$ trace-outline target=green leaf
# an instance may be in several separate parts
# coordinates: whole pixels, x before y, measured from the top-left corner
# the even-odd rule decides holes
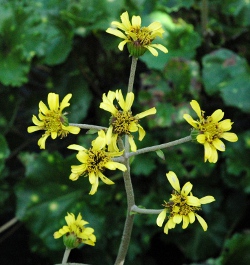
[[[165,156],[162,150],[157,150],[156,153],[162,160],[165,160]]]
[[[243,265],[250,264],[250,251],[249,253],[250,245],[250,235],[248,234],[235,234],[232,238],[227,240],[224,247],[224,250],[221,257],[222,264],[229,265],[235,265],[235,264],[239,265]]]
[[[206,91],[210,96],[220,91],[225,85],[225,83],[234,78],[247,72],[247,64],[246,60],[242,58],[233,52],[229,50],[225,49],[220,49],[204,56],[202,60],[203,68],[202,74],[205,87]]]
[[[250,73],[246,73],[239,76],[238,76],[231,80],[225,82],[224,86],[221,92],[221,95],[226,105],[236,107],[240,109],[244,112],[250,113],[250,103],[249,105],[250,99]]]
[[[90,129],[85,133],[88,134],[95,134],[100,130],[94,129]]]
[[[250,5],[249,1],[243,0],[230,0],[226,1],[222,1],[222,9],[221,9],[224,14],[227,14],[235,17],[235,22],[236,20],[237,25],[245,26],[249,26],[250,24]]]
[[[65,30],[66,25],[62,23],[63,30],[60,28],[55,27],[51,27],[48,32],[48,36],[47,37],[50,43],[47,47],[45,55],[44,63],[50,65],[54,65],[59,64],[65,61],[70,52],[72,47],[72,43],[73,33],[68,30]]]

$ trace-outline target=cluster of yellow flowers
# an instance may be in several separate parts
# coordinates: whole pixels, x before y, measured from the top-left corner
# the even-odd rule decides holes
[[[110,124],[106,130],[99,130],[97,138],[93,140],[89,149],[79,145],[73,144],[67,148],[78,151],[76,156],[81,165],[72,165],[70,179],[75,182],[80,176],[88,177],[91,185],[90,195],[96,194],[98,188],[99,178],[107,185],[111,185],[115,183],[103,174],[105,169],[114,170],[118,169],[124,172],[128,169],[124,164],[113,160],[116,157],[121,157],[125,151],[118,148],[117,143],[120,138],[126,135],[130,146],[130,150],[135,152],[137,148],[134,138],[133,133],[138,132],[140,142],[146,134],[139,120],[149,115],[156,114],[155,106],[134,116],[131,109],[134,101],[134,93],[129,91],[124,99],[121,89],[104,93],[100,104],[100,108],[111,113]],[[201,205],[213,202],[215,200],[213,196],[207,196],[200,199],[191,194],[192,184],[188,181],[181,190],[179,181],[175,173],[171,171],[167,174],[167,178],[174,190],[168,202],[163,202],[164,209],[159,215],[156,222],[158,226],[162,226],[163,222],[167,217],[167,222],[164,228],[164,232],[168,234],[168,230],[174,228],[176,224],[183,222],[182,228],[184,229],[197,218],[205,232],[207,229],[207,225],[204,219],[195,212],[201,210]],[[230,119],[222,120],[224,113],[221,109],[217,110],[210,116],[205,117],[205,112],[201,110],[198,101],[192,100],[190,104],[198,116],[198,120],[194,120],[189,114],[184,114],[183,117],[193,128],[197,142],[204,146],[204,160],[213,163],[217,162],[218,158],[217,150],[221,151],[225,151],[225,145],[220,139],[222,138],[229,141],[234,142],[238,139],[235,133],[230,133],[233,124]],[[107,32],[123,39],[118,48],[122,51],[126,43],[130,54],[135,57],[140,56],[148,50],[155,56],[159,55],[155,48],[167,53],[167,49],[162,44],[152,44],[152,42],[157,36],[162,37],[164,30],[159,22],[152,23],[147,27],[141,27],[141,18],[133,15],[131,24],[127,11],[121,15],[121,23],[115,21],[111,24],[117,28],[108,28]],[[80,128],[70,125],[63,110],[70,105],[69,101],[73,94],[66,95],[60,103],[58,94],[52,93],[48,93],[48,107],[40,100],[38,119],[34,114],[32,120],[35,125],[28,127],[28,132],[31,133],[40,130],[46,131],[37,142],[41,149],[45,149],[45,141],[50,135],[52,139],[59,137],[66,137],[69,133],[76,134],[80,133]],[[65,217],[68,226],[65,226],[55,233],[53,237],[58,238],[64,235],[65,241],[70,242],[67,246],[72,246],[72,242],[82,243],[94,245],[96,240],[93,229],[84,227],[87,222],[82,219],[81,214],[79,214],[76,220],[74,214],[70,213]],[[113,103],[116,99],[118,106]]]

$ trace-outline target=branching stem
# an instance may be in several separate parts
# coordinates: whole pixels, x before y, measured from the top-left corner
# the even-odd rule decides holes
[[[69,123],[70,126],[73,126],[78,127],[82,129],[89,129],[104,130],[108,128],[104,127],[95,125],[84,124],[70,123]]]
[[[138,206],[134,205],[131,208],[131,212],[134,212],[142,214],[159,214],[161,213],[163,209],[149,209],[139,208]]]
[[[192,140],[191,136],[187,136],[183,138],[181,138],[179,139],[174,141],[162,144],[153,146],[152,147],[148,147],[140,149],[134,152],[131,152],[127,154],[127,158],[137,155],[145,153],[159,150],[167,148],[184,143]]]

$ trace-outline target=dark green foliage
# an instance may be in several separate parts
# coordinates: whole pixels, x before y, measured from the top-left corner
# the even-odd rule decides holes
[[[0,0],[0,215],[1,225],[16,217],[20,221],[1,233],[0,244],[1,249],[0,264],[53,264],[61,262],[64,249],[63,241],[53,239],[53,233],[64,225],[66,212],[81,213],[95,230],[97,241],[96,247],[84,246],[71,252],[70,261],[93,264],[113,264],[118,250],[126,213],[126,197],[122,175],[119,171],[106,173],[116,184],[111,186],[100,184],[97,193],[92,196],[88,195],[90,188],[88,178],[81,177],[75,182],[69,180],[70,166],[79,164],[75,157],[76,152],[66,148],[69,144],[79,143],[88,149],[96,134],[82,130],[79,135],[69,135],[66,139],[46,140],[46,150],[41,151],[37,145],[42,132],[27,134],[27,127],[32,124],[32,114],[37,115],[39,101],[46,103],[48,92],[58,93],[61,100],[68,92],[73,94],[70,107],[65,109],[69,123],[82,123],[108,126],[109,116],[107,112],[99,108],[103,93],[120,88],[126,93],[131,60],[126,49],[121,53],[118,48],[119,39],[105,32],[112,21],[120,21],[119,17],[126,9],[131,15],[141,15],[144,27],[155,21],[160,21],[165,31],[163,38],[154,41],[168,47],[169,53],[165,54],[160,51],[158,58],[147,52],[138,61],[134,90],[136,97],[132,110],[136,114],[155,106],[157,114],[144,118],[141,122],[147,133],[142,143],[135,138],[138,148],[164,143],[190,135],[190,127],[182,118],[184,112],[196,117],[189,104],[192,99],[196,99],[209,116],[218,108],[225,112],[224,118],[234,122],[232,131],[238,134],[239,141],[235,143],[226,142],[226,151],[220,154],[217,164],[204,163],[204,151],[202,145],[190,142],[156,153],[143,154],[134,158],[131,165],[132,181],[134,188],[136,204],[146,208],[160,209],[163,201],[169,199],[172,188],[165,177],[169,170],[174,170],[183,186],[189,180],[193,185],[193,195],[200,197],[211,195],[216,198],[216,202],[204,206],[201,214],[208,223],[208,231],[204,233],[197,221],[183,231],[179,225],[167,235],[156,224],[156,215],[136,215],[129,252],[125,264],[148,265],[182,264],[217,265],[250,264],[249,250],[250,170],[249,164],[250,152],[250,72],[249,68],[250,58],[249,44],[250,4],[244,0],[209,1],[208,23],[204,29],[201,24],[202,1],[157,0],[116,0],[112,1],[96,0],[23,0]]]

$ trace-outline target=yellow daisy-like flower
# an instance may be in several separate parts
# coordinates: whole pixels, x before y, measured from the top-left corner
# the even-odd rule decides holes
[[[93,246],[94,246],[96,241],[96,236],[92,233],[94,233],[94,229],[89,227],[85,227],[85,225],[89,223],[84,220],[83,220],[81,215],[80,212],[75,220],[75,215],[72,213],[67,213],[67,215],[65,218],[67,225],[68,226],[64,226],[60,229],[54,233],[54,238],[57,239],[63,236],[64,243],[66,247],[70,249],[78,247],[81,243],[87,244]]]
[[[236,142],[238,139],[237,134],[228,132],[231,130],[233,122],[229,119],[222,120],[224,113],[221,109],[214,111],[212,115],[205,117],[205,111],[202,111],[199,104],[196,100],[193,100],[189,103],[198,116],[200,120],[195,120],[188,114],[184,114],[183,117],[187,122],[195,128],[199,133],[196,139],[199,143],[204,145],[204,150],[205,154],[204,159],[205,163],[207,160],[211,163],[216,163],[218,159],[218,155],[217,150],[221,151],[225,151],[225,147],[224,143],[219,138],[223,138],[228,141],[232,142]]]
[[[109,91],[107,95],[103,93],[103,101],[100,105],[100,108],[104,109],[112,114],[110,121],[110,125],[107,132],[107,144],[111,146],[110,149],[111,150],[119,151],[117,144],[117,136],[129,135],[129,142],[132,151],[136,151],[137,148],[132,135],[131,136],[131,132],[139,131],[139,138],[140,142],[145,136],[145,132],[143,128],[139,123],[139,119],[140,119],[146,116],[151,115],[156,113],[155,107],[148,110],[140,113],[134,116],[132,114],[131,110],[130,110],[134,100],[134,93],[132,92],[127,93],[125,101],[120,89],[115,91],[117,92]],[[122,110],[118,110],[113,103],[114,99],[116,99],[119,105]]]
[[[163,223],[167,217],[168,220],[164,228],[164,233],[168,234],[168,230],[175,228],[176,224],[183,222],[182,227],[183,229],[187,228],[189,224],[192,224],[195,220],[197,218],[202,227],[205,232],[208,226],[204,219],[199,215],[196,212],[201,209],[201,205],[213,202],[215,200],[213,196],[206,196],[200,199],[192,195],[191,191],[193,186],[189,181],[181,189],[180,186],[179,181],[176,175],[173,171],[169,171],[166,175],[170,183],[174,190],[169,201],[164,203],[163,206],[166,207],[158,216],[156,222],[158,226],[162,227]]]
[[[38,146],[39,144],[40,149],[45,149],[45,141],[50,135],[52,139],[59,137],[63,138],[67,136],[68,133],[77,134],[80,132],[80,128],[73,126],[69,126],[67,118],[65,117],[66,113],[63,113],[64,108],[68,107],[70,105],[69,101],[73,94],[67,94],[59,105],[59,95],[54,93],[49,93],[47,98],[49,109],[41,100],[39,103],[39,111],[38,118],[33,114],[32,121],[37,126],[29,126],[26,130],[30,133],[40,130],[45,130],[45,132],[42,136],[38,141]]]
[[[105,132],[102,130],[98,132],[98,136],[92,143],[92,147],[89,149],[85,149],[84,147],[75,144],[68,146],[68,148],[79,151],[76,157],[83,164],[79,165],[75,165],[71,166],[71,174],[69,178],[73,181],[77,180],[80,176],[89,177],[89,181],[92,187],[89,193],[91,195],[95,194],[97,190],[99,182],[99,177],[106,185],[111,185],[115,183],[101,173],[106,169],[114,170],[118,169],[122,171],[126,171],[126,166],[120,163],[112,161],[113,157],[121,156],[123,152],[109,152],[105,151],[106,143],[106,137]]]
[[[148,49],[154,56],[158,56],[158,52],[155,48],[159,49],[165,53],[169,52],[163,45],[159,44],[152,44],[152,42],[157,36],[162,37],[163,31],[161,23],[157,22],[153,22],[147,27],[141,27],[141,16],[132,16],[132,24],[130,23],[128,12],[124,12],[120,17],[122,23],[115,21],[114,20],[111,24],[119,29],[109,28],[105,31],[120,38],[124,39],[118,46],[119,50],[123,50],[125,44],[127,44],[129,52],[132,56],[138,57],[144,54]],[[120,31],[125,31],[123,32]]]

